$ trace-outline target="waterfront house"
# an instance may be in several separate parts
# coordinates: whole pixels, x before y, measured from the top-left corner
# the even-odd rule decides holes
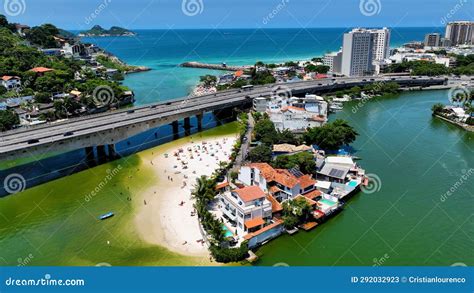
[[[274,198],[280,202],[290,199],[292,199],[301,194],[306,194],[314,190],[316,181],[309,175],[305,175],[295,169],[290,170],[282,169],[275,169],[266,163],[253,163],[245,166],[242,166],[239,172],[238,180],[246,185],[250,186],[254,185],[259,187],[266,192],[270,193]]]
[[[260,229],[268,222],[272,219],[272,203],[268,200],[265,192],[257,186],[247,186],[242,188],[224,192],[221,192],[218,197],[220,201],[220,209],[224,218],[236,227],[237,235],[243,236],[248,233],[254,232]]]
[[[10,90],[18,88],[21,86],[21,81],[20,77],[16,76],[2,76],[2,80],[1,81],[3,86],[8,90]]]
[[[353,161],[351,157],[343,156],[330,156],[325,158],[324,162],[321,167],[317,170],[318,178],[317,188],[322,191],[330,194],[340,199],[352,193],[357,190],[365,177],[365,170],[361,168]],[[322,182],[331,182],[330,186],[326,183]]]

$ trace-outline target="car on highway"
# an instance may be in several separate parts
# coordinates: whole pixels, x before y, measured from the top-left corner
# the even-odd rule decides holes
[[[127,114],[132,114],[136,111],[134,110],[129,110],[128,109]]]
[[[65,137],[70,136],[74,134],[74,133],[75,132],[69,131],[65,133],[64,134],[63,136]]]
[[[37,139],[31,139],[26,142],[29,144],[34,144],[39,142],[39,140]]]

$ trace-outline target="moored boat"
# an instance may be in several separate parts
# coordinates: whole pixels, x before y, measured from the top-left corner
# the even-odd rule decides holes
[[[114,216],[114,213],[113,212],[109,212],[109,213],[104,214],[99,217],[100,220],[104,220],[110,218]]]

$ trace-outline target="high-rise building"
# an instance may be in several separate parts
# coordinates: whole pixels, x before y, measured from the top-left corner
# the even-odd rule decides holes
[[[386,28],[380,29],[369,29],[357,28],[348,33],[344,34],[343,43],[341,73],[348,76],[358,76],[369,75],[374,72],[374,64],[388,58],[390,45],[390,30]]]
[[[390,30],[387,28],[383,28],[381,29],[371,29],[369,30],[370,32],[373,36],[373,60],[376,61],[382,61],[387,58],[389,57],[390,45]]]
[[[329,72],[336,73],[341,73],[342,57],[342,51],[337,51],[339,52],[332,52],[324,55],[323,62],[324,65],[329,67]]]
[[[452,46],[470,44],[474,44],[474,22],[470,21],[457,21],[453,22],[449,22],[446,27],[445,38],[449,40]]]
[[[441,35],[438,33],[430,33],[425,35],[424,44],[425,47],[436,47],[440,46],[441,40]]]

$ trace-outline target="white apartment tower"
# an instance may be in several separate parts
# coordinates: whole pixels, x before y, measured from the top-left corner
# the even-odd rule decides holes
[[[388,28],[376,29],[369,29],[357,28],[349,32],[344,34],[343,43],[341,73],[347,76],[358,76],[371,75],[374,70],[374,63],[380,62],[389,57],[390,39],[390,31]]]
[[[461,45],[465,45],[474,44],[474,22],[470,21],[454,21],[456,22],[451,22],[447,24],[446,29],[445,38],[449,40],[452,46]]]
[[[389,57],[390,49],[390,30],[387,28],[384,28],[380,29],[373,29],[369,30],[370,32],[373,36],[373,60],[376,61],[383,61],[383,60],[388,58]]]

